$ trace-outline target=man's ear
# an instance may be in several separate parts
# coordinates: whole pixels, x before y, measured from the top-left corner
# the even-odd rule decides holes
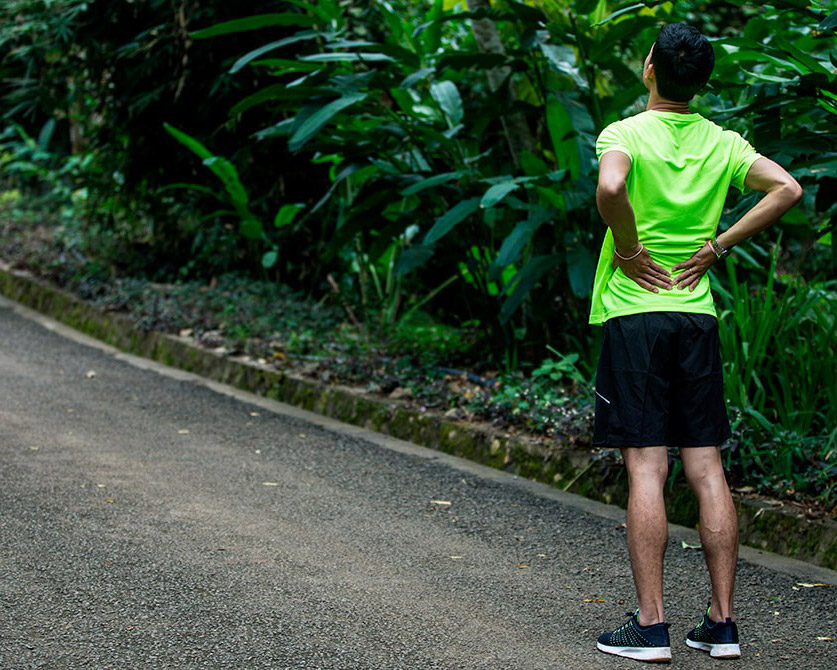
[[[646,72],[646,77],[651,80],[655,79],[655,72],[653,63],[649,62]]]

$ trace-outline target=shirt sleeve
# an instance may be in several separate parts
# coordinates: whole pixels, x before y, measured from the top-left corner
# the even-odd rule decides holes
[[[596,151],[597,159],[600,160],[603,155],[609,151],[619,151],[625,154],[633,161],[633,154],[630,148],[630,142],[622,124],[617,121],[610,124],[601,132],[597,139],[596,146]]]
[[[745,179],[750,168],[755,161],[763,156],[757,152],[751,144],[738,133],[734,131],[728,130],[732,138],[732,148],[730,156],[732,172],[731,183],[743,193],[745,192]]]

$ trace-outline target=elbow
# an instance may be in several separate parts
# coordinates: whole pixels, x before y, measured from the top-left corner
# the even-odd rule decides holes
[[[791,207],[795,206],[801,199],[803,195],[803,190],[799,183],[794,179],[790,179],[792,180],[785,185],[785,190]]]
[[[626,183],[622,180],[617,180],[603,181],[599,180],[596,192],[597,201],[619,200],[625,197],[627,193]]]

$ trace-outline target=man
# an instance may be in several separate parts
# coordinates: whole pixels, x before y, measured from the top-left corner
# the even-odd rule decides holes
[[[781,166],[757,153],[741,136],[689,111],[689,100],[707,83],[714,65],[713,48],[699,31],[685,24],[665,25],[645,60],[642,77],[649,94],[646,111],[607,126],[596,141],[600,168],[597,192],[597,206],[608,228],[595,275],[590,324],[603,324],[602,351],[597,370],[594,445],[620,448],[628,473],[627,543],[639,607],[625,624],[599,638],[598,650],[645,661],[670,661],[669,625],[664,620],[662,584],[667,531],[663,492],[667,471],[667,446],[679,446],[685,475],[700,504],[700,537],[710,578],[709,606],[697,626],[687,634],[686,645],[723,659],[741,656],[732,599],[738,548],[737,516],[722,467],[719,447],[731,434],[724,401],[717,318],[706,271],[733,247],[775,222],[802,197],[801,187]],[[720,236],[714,237],[729,185],[767,193],[758,204]]]

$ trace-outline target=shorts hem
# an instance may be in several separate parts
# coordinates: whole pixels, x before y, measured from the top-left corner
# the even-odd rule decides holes
[[[625,441],[603,440],[605,441],[592,441],[590,446],[605,448],[645,448],[662,446],[676,448],[686,448],[720,447],[731,438],[731,435],[717,440],[701,440],[694,442],[685,443],[672,440],[667,440]]]

